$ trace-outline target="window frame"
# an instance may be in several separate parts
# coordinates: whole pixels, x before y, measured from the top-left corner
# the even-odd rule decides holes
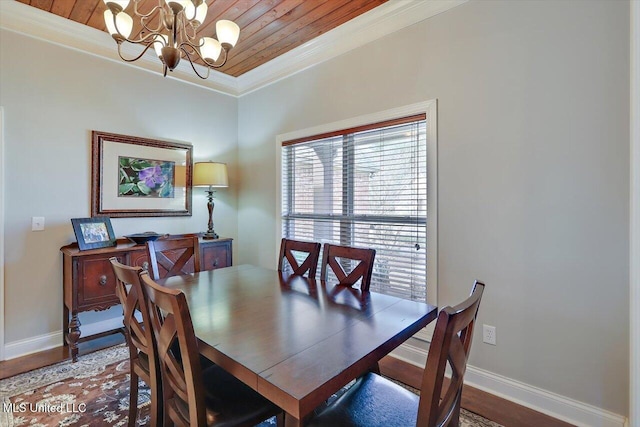
[[[427,207],[428,211],[427,220],[427,246],[428,250],[427,263],[427,282],[426,299],[429,304],[437,306],[438,284],[438,251],[437,222],[438,202],[437,167],[437,99],[427,101],[334,122],[277,135],[276,140],[276,180],[275,227],[274,252],[277,256],[282,235],[282,220],[281,216],[282,198],[282,143],[306,138],[317,135],[328,134],[336,131],[353,128],[419,114],[425,114],[426,118],[427,156]],[[428,327],[416,335],[417,338],[430,339],[432,327]]]

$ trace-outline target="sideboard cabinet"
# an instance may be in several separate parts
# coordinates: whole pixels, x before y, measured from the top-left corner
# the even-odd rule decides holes
[[[63,332],[66,342],[70,347],[73,361],[77,361],[78,343],[87,340],[119,331],[115,330],[81,338],[80,323],[78,316],[79,312],[105,310],[120,303],[115,293],[115,277],[109,259],[114,256],[123,264],[148,268],[148,261],[145,245],[137,245],[126,239],[119,239],[114,247],[95,249],[80,251],[76,243],[65,246],[60,249],[63,255]],[[209,270],[225,267],[232,265],[232,239],[226,238],[207,240],[200,238],[201,270]]]

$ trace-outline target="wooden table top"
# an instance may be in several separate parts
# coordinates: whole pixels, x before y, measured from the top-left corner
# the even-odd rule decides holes
[[[202,353],[280,407],[298,422],[317,406],[350,381],[364,372],[376,362],[436,318],[437,307],[372,292],[362,294],[359,290],[326,284],[322,281],[297,277],[288,280],[277,271],[250,265],[241,265],[169,278],[158,281],[162,285],[183,290],[189,305],[195,332],[199,340]]]

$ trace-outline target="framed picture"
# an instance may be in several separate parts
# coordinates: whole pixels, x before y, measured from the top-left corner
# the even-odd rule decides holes
[[[128,217],[182,216],[191,216],[192,146],[188,144],[92,131],[92,174],[91,197],[91,216]]]
[[[72,218],[71,220],[79,249],[84,250],[91,249],[114,246],[116,245],[116,240],[109,217],[95,217],[91,218]]]

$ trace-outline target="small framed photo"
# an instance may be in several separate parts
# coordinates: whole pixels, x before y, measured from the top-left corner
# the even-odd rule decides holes
[[[107,247],[116,246],[116,240],[109,217],[94,217],[92,218],[72,218],[71,220],[79,249],[83,250]]]

